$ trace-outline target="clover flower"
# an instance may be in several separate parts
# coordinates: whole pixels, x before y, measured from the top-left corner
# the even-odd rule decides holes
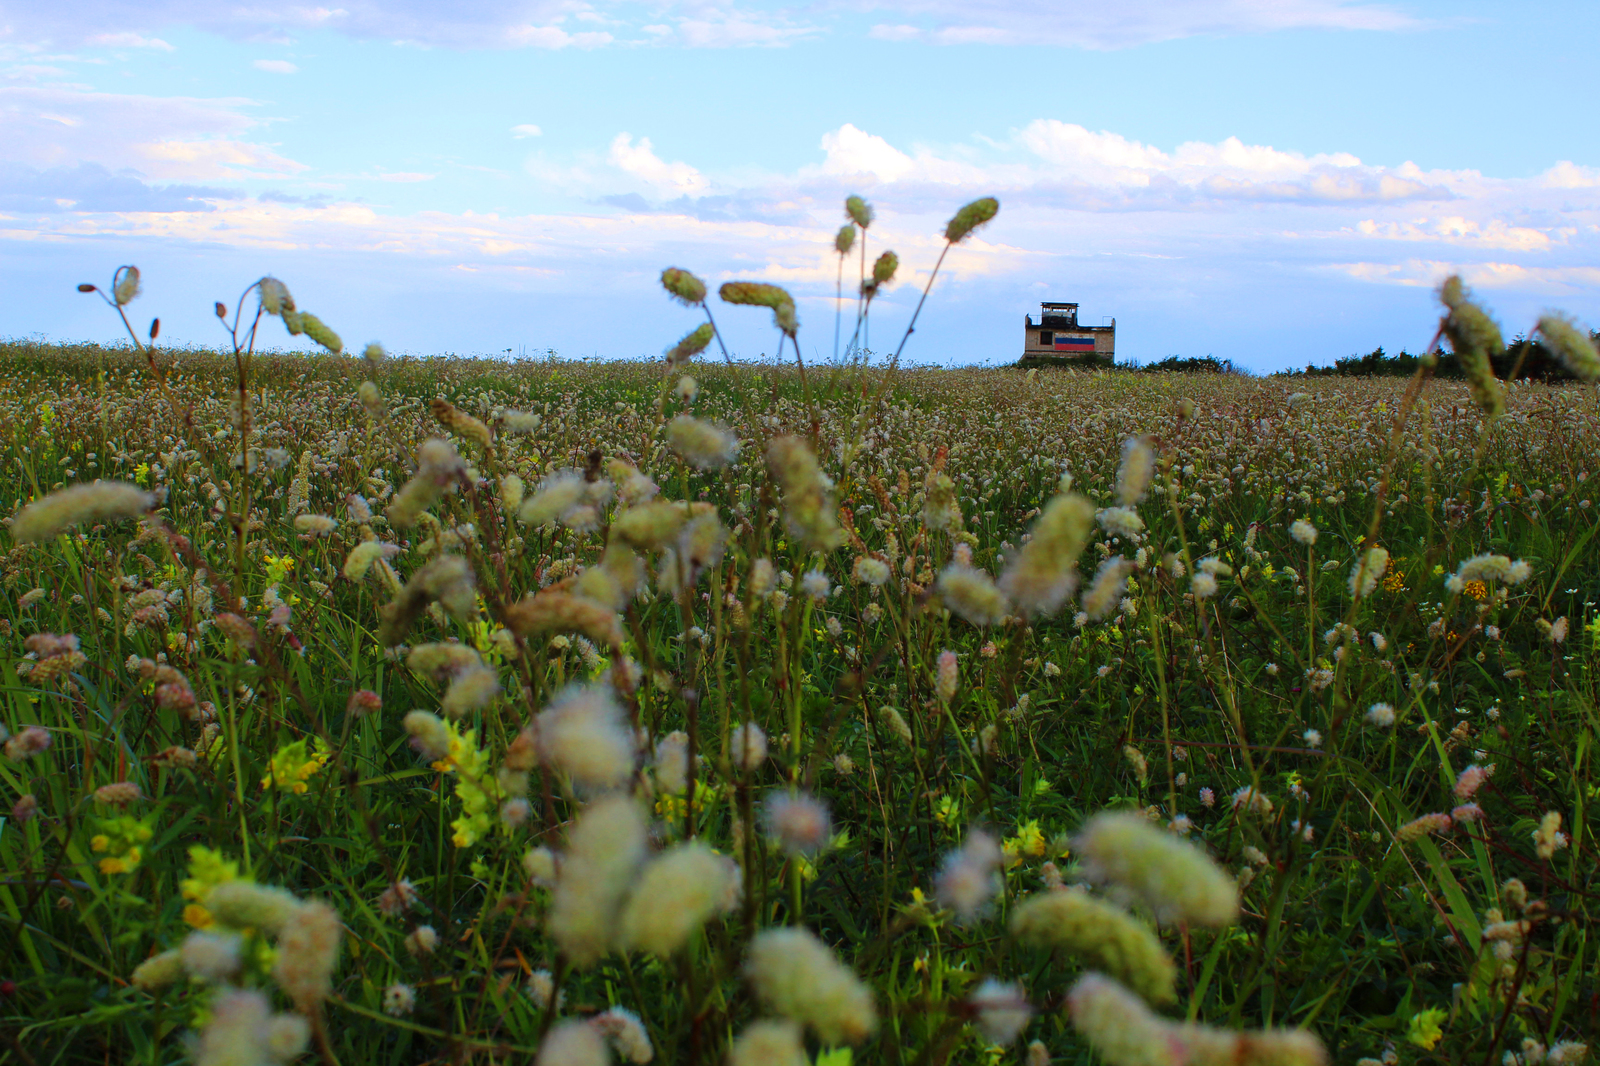
[[[748,772],[757,768],[766,760],[768,752],[768,742],[765,732],[755,722],[748,722],[733,729],[730,734],[728,749],[730,760],[735,768],[741,771]]]
[[[979,915],[1000,890],[999,871],[1003,858],[999,845],[991,835],[981,830],[970,830],[960,848],[947,854],[935,879],[935,897],[941,905],[951,910],[963,921],[971,921]]]
[[[593,790],[619,788],[633,773],[635,757],[633,737],[626,727],[623,712],[610,685],[602,683],[572,684],[560,692],[546,709],[537,715],[534,722],[540,756],[545,763],[566,774],[580,787]]]
[[[1052,498],[1032,527],[1030,537],[1004,571],[999,582],[1000,588],[1022,614],[1034,617],[1051,616],[1070,598],[1077,585],[1076,565],[1092,527],[1094,513],[1092,504],[1085,497],[1063,492]]]
[[[813,854],[826,845],[831,837],[831,818],[827,806],[805,792],[776,792],[769,794],[764,804],[764,815],[769,834],[790,854],[799,855]]]
[[[629,949],[646,951],[664,958],[679,952],[699,929],[733,897],[731,890],[738,880],[738,868],[700,841],[692,841],[672,847],[646,863],[620,917],[620,944]]]
[[[668,445],[691,466],[703,471],[719,469],[734,461],[740,448],[738,438],[729,431],[688,415],[680,414],[668,423],[665,432]]]
[[[282,924],[277,941],[277,956],[272,973],[279,985],[302,1012],[311,1012],[329,993],[343,935],[343,927],[336,912],[324,902],[313,900],[298,904]]]
[[[1076,850],[1082,857],[1085,875],[1093,882],[1113,885],[1130,893],[1164,922],[1184,922],[1208,926],[1224,926],[1237,920],[1239,903],[1236,884],[1201,850],[1152,825],[1147,818],[1127,813],[1105,812],[1090,818],[1073,842]]]
[[[75,525],[141,517],[155,505],[155,497],[136,485],[114,481],[101,481],[93,483],[73,485],[55,492],[22,508],[12,522],[10,530],[13,541],[19,545],[48,540]]]
[[[580,968],[590,967],[610,950],[617,938],[619,912],[645,858],[646,828],[642,811],[630,797],[615,795],[598,800],[585,809],[571,829],[546,918],[549,933],[572,964]]]
[[[733,1040],[729,1056],[729,1066],[808,1066],[809,1061],[802,1043],[802,1028],[796,1021],[758,1020],[747,1025]]]
[[[1543,815],[1539,825],[1532,835],[1536,845],[1536,851],[1539,857],[1546,860],[1551,859],[1556,851],[1566,847],[1569,842],[1566,834],[1560,831],[1562,816],[1560,812],[1550,811]]]
[[[967,997],[967,1006],[975,1012],[974,1024],[986,1041],[992,1044],[1008,1045],[1014,1042],[1031,1021],[1033,1010],[1020,986],[990,978],[985,978]]]
[[[756,934],[749,946],[745,970],[761,1001],[778,1014],[808,1026],[824,1044],[861,1043],[877,1029],[877,1015],[871,991],[809,930],[797,926],[766,929]]]
[[[596,1028],[587,1022],[568,1020],[557,1024],[543,1037],[533,1066],[610,1066],[610,1057],[604,1038]]]
[[[957,562],[949,565],[939,575],[936,586],[942,601],[954,613],[974,626],[983,627],[999,624],[1008,614],[1009,606],[1004,595],[985,572]]]
[[[388,986],[384,991],[382,999],[382,1009],[385,1014],[394,1017],[407,1017],[414,1011],[416,999],[415,992],[412,986],[398,982]]]
[[[647,1032],[638,1016],[632,1012],[620,1007],[613,1007],[590,1018],[589,1024],[604,1037],[625,1061],[642,1064],[650,1062],[654,1056],[654,1051]]]
[[[1121,909],[1094,897],[1077,887],[1035,894],[1014,907],[1010,922],[1011,932],[1021,940],[1061,950],[1082,958],[1087,965],[1107,970],[1152,1002],[1172,1002],[1176,994],[1176,966],[1151,929]]]

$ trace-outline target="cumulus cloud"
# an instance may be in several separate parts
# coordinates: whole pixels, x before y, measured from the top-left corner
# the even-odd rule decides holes
[[[656,155],[648,137],[642,138],[634,145],[631,134],[624,132],[618,134],[611,143],[608,158],[613,166],[659,192],[692,195],[706,190],[709,186],[707,179],[695,168],[683,162],[666,163]]]
[[[1448,199],[1453,195],[1445,186],[1425,181],[1415,169],[1402,172],[1364,166],[1359,158],[1341,151],[1308,156],[1263,145],[1247,145],[1234,136],[1217,143],[1187,142],[1168,152],[1106,131],[1094,132],[1075,124],[1050,119],[1034,121],[1015,135],[1016,142],[1052,166],[1063,177],[1114,188],[1254,201],[1390,201],[1410,199]]]
[[[412,183],[411,203],[427,203],[429,173],[377,169],[349,175],[318,172],[280,156],[260,140],[265,122],[251,101],[152,98],[21,87],[0,91],[0,135],[17,145],[16,163],[0,170],[1,240],[105,241],[102,247],[272,250],[276,261],[314,263],[330,251],[373,264],[372,278],[443,271],[460,291],[648,292],[661,265],[680,262],[715,280],[751,276],[792,286],[808,323],[828,314],[838,262],[831,245],[845,194],[862,192],[877,206],[871,253],[893,247],[904,263],[898,285],[882,298],[886,315],[916,290],[941,250],[943,223],[959,204],[983,194],[1001,197],[1001,216],[947,261],[939,282],[944,301],[980,292],[987,302],[1020,311],[1019,300],[1081,298],[1094,315],[1167,306],[1184,344],[1241,344],[1232,325],[1195,333],[1211,307],[1253,305],[1252,322],[1280,307],[1312,307],[1333,291],[1365,301],[1427,300],[1414,292],[1454,270],[1496,296],[1498,308],[1556,303],[1583,316],[1600,296],[1600,174],[1566,162],[1530,178],[1496,178],[1473,172],[1376,165],[1338,149],[1301,153],[1233,138],[1160,145],[1051,118],[953,144],[908,144],[853,122],[813,133],[813,162],[782,172],[718,169],[659,150],[650,138],[627,132],[598,136],[586,153],[531,153],[524,166],[544,197],[567,196],[570,208],[527,213],[387,209],[354,200],[329,181]],[[237,188],[262,189],[261,176],[298,178],[282,192],[242,196]],[[321,186],[326,199],[300,196]]]

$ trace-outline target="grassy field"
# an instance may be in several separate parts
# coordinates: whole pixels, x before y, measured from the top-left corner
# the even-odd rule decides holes
[[[1515,385],[1491,421],[1457,382],[954,370],[491,362],[157,351],[0,345],[3,723],[10,737],[0,764],[0,1062],[51,1063],[539,1063],[1025,1063],[1106,1061],[1113,1066],[1313,1066],[1325,1062],[1571,1065],[1600,1022],[1595,853],[1586,814],[1595,789],[1600,409],[1593,386]]]

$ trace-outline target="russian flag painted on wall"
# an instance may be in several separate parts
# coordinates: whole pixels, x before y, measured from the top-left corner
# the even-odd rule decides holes
[[[1090,351],[1094,349],[1095,342],[1093,336],[1063,336],[1057,333],[1054,338],[1054,349],[1058,351]]]

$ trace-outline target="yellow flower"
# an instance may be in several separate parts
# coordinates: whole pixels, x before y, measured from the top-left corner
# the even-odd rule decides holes
[[[1045,855],[1047,844],[1036,819],[1019,825],[1016,835],[1005,839],[1002,843],[1002,849],[1007,869],[1012,868],[1020,864],[1024,856],[1039,857]]]
[[[1433,1008],[1415,1014],[1410,1021],[1407,1036],[1408,1041],[1427,1050],[1432,1050],[1443,1036],[1441,1023],[1447,1016],[1447,1012],[1441,1009]]]
[[[92,851],[109,853],[97,865],[104,874],[130,873],[142,862],[142,850],[139,846],[153,838],[153,830],[140,819],[125,815],[113,818],[98,820],[98,827],[101,831],[92,837],[90,843]]]
[[[275,786],[281,790],[288,790],[295,794],[305,794],[309,788],[307,781],[324,767],[331,757],[317,738],[303,739],[279,748],[269,762],[268,772],[261,782],[261,788],[266,789]]]
[[[1481,580],[1471,580],[1466,582],[1463,587],[1463,592],[1473,599],[1481,602],[1488,598],[1488,590],[1485,582]]]
[[[267,585],[275,585],[281,582],[295,566],[295,559],[290,556],[275,556],[269,553],[264,555],[264,561],[267,567],[266,576]]]
[[[1045,839],[1038,825],[1037,820],[1031,820],[1019,827],[1017,836],[1024,852],[1031,856],[1038,857],[1043,855],[1045,851]]]
[[[212,889],[218,885],[239,879],[239,863],[225,859],[222,852],[196,845],[189,849],[189,877],[178,882],[183,899],[190,901],[181,914],[183,918],[192,928],[203,929],[215,924],[213,917],[203,904]]]

